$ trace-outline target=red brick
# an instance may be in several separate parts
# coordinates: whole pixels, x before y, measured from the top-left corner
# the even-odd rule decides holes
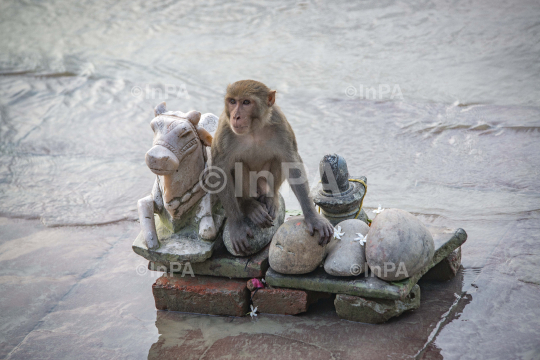
[[[252,296],[253,306],[258,308],[258,312],[270,314],[295,315],[307,311],[310,304],[315,303],[318,299],[331,296],[331,294],[292,289],[276,288],[267,288],[263,289],[259,289],[256,293],[252,292]]]
[[[158,279],[152,286],[156,307],[159,310],[165,310],[207,314],[237,316],[244,316],[249,310],[249,304],[250,294],[247,289],[245,280],[239,280],[206,276],[200,276],[194,277],[188,276],[182,277],[178,274],[171,276],[164,275]]]

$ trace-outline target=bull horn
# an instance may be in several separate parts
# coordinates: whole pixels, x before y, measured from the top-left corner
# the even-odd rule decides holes
[[[186,114],[186,118],[195,126],[198,124],[201,116],[201,113],[197,111],[192,110]]]
[[[154,108],[154,113],[155,117],[166,112],[166,102],[162,102]]]

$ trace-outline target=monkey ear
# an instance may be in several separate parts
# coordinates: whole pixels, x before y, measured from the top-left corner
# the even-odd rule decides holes
[[[197,127],[197,132],[203,144],[207,146],[211,146],[212,140],[213,139],[211,134],[205,129],[201,127]]]
[[[192,110],[186,114],[186,118],[194,125],[197,126],[201,116],[201,113],[197,111]]]
[[[166,112],[166,102],[163,102],[161,103],[155,107],[154,112],[155,117]]]
[[[268,100],[267,102],[269,107],[271,107],[275,102],[276,90],[271,90],[268,95]]]

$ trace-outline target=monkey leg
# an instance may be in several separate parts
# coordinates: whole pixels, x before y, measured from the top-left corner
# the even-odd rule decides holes
[[[281,185],[281,165],[279,161],[269,161],[263,165],[262,170],[270,172],[271,177],[269,178],[262,176],[257,179],[257,200],[265,206],[268,213],[274,220],[279,209],[279,189]]]
[[[262,228],[267,228],[273,226],[273,219],[268,212],[266,208],[266,205],[252,198],[243,198],[239,200],[242,211],[253,223]]]
[[[159,246],[158,241],[154,218],[154,201],[152,195],[148,195],[147,197],[143,198],[138,201],[138,208],[139,218],[144,238],[149,249],[157,248]]]

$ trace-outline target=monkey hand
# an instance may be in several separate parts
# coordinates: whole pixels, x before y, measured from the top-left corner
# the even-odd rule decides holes
[[[238,221],[232,222],[229,229],[230,233],[230,237],[233,249],[236,253],[242,255],[246,254],[250,247],[248,237],[253,237],[253,233],[246,223],[242,220]]]
[[[256,200],[251,199],[249,205],[247,209],[247,217],[255,224],[262,228],[267,228],[273,226],[273,219],[267,210],[266,205]]]
[[[313,237],[315,230],[320,234],[319,245],[324,246],[330,241],[333,236],[334,229],[330,222],[325,218],[321,215],[317,213],[313,213],[315,214],[309,216],[305,216],[305,221],[307,225],[308,230]]]
[[[276,201],[276,197],[269,197],[265,195],[260,195],[257,200],[263,204],[264,204],[268,213],[272,219],[273,221],[276,217],[277,212],[278,214],[278,208],[279,204],[277,199]]]

